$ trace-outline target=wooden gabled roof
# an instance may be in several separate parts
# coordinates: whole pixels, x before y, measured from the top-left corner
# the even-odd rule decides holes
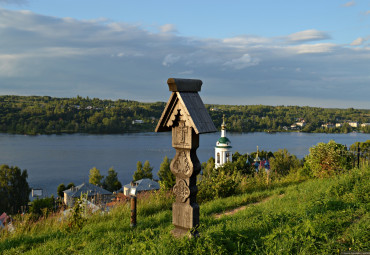
[[[164,110],[156,128],[154,132],[162,132],[171,131],[172,125],[173,127],[176,116],[179,112],[183,119],[187,121],[189,126],[193,127],[194,131],[198,134],[205,133],[216,132],[217,130],[214,124],[197,91],[199,91],[202,84],[200,80],[177,79],[169,78],[168,83],[171,91],[173,91],[169,100]],[[189,89],[178,89],[181,91],[172,88],[177,87],[172,84],[176,83],[181,84],[181,86],[188,84],[188,88],[192,86],[192,81],[196,82],[199,86],[199,90],[192,91]]]

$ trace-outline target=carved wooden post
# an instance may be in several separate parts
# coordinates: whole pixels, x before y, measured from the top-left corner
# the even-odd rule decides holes
[[[130,198],[131,212],[130,223],[130,227],[134,228],[135,226],[136,228],[137,220],[136,222],[137,216],[137,200],[136,196],[131,196]]]
[[[196,183],[196,176],[200,173],[201,167],[196,151],[199,146],[199,134],[213,132],[217,131],[198,93],[201,90],[202,80],[169,78],[167,82],[170,90],[172,94],[159,121],[155,131],[160,132],[172,131],[172,145],[176,150],[176,154],[171,163],[170,168],[176,179],[176,183],[172,190],[176,196],[176,201],[173,205],[173,223],[175,227],[172,232],[174,236],[179,237],[186,235],[191,231],[191,235],[197,235],[197,228],[199,225],[199,207],[196,201],[197,188]]]

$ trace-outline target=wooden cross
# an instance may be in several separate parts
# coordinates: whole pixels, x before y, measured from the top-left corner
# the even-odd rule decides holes
[[[176,183],[173,189],[176,199],[172,207],[172,220],[174,227],[172,234],[176,237],[181,237],[186,235],[197,236],[197,228],[199,225],[199,206],[196,201],[197,188],[196,186],[197,176],[201,169],[201,165],[197,156],[196,151],[199,146],[199,134],[213,132],[217,131],[198,93],[203,82],[199,80],[170,78],[167,82],[170,90],[172,93],[170,98],[159,121],[155,131],[160,132],[172,131],[172,145],[176,150],[176,154],[171,163],[170,167],[171,171],[176,177]]]

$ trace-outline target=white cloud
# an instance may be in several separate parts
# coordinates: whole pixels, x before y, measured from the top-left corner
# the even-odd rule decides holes
[[[268,38],[259,37],[253,36],[249,36],[246,35],[242,36],[238,36],[230,38],[226,38],[221,41],[229,46],[236,47],[255,46],[264,44],[268,44],[271,43],[272,40]]]
[[[0,0],[0,5],[3,4],[8,4],[23,5],[28,3],[28,1],[26,0]]]
[[[168,54],[168,56],[167,54],[163,60],[162,65],[165,66],[169,66],[174,64],[180,60],[180,56],[176,56],[172,54]]]
[[[202,96],[210,103],[230,103],[243,102],[247,104],[255,100],[255,95],[264,95],[264,98],[270,98],[269,104],[274,104],[274,98],[285,96],[284,104],[293,104],[298,97],[306,98],[305,102],[315,99],[324,103],[334,99],[343,102],[348,101],[368,102],[370,77],[367,69],[370,56],[370,49],[365,47],[350,47],[326,43],[309,44],[305,41],[328,37],[325,33],[313,30],[291,35],[291,40],[283,40],[279,37],[272,38],[244,35],[222,39],[203,39],[149,32],[136,25],[103,21],[81,21],[74,19],[63,19],[38,15],[28,11],[12,11],[0,9],[0,32],[1,36],[0,75],[1,79],[0,95],[12,91],[19,94],[47,95],[61,97],[84,96],[116,99],[120,98],[144,101],[167,101],[168,95],[160,83],[165,87],[167,78],[176,75],[203,79]],[[170,26],[162,31],[172,31]]]
[[[329,53],[333,51],[336,46],[335,44],[327,43],[319,43],[317,44],[305,44],[294,46],[288,47],[286,48],[294,50],[296,53],[300,54],[319,53]]]
[[[17,61],[18,57],[16,55],[4,54],[5,55],[0,55],[0,77],[10,77],[15,76],[18,74]]]
[[[360,37],[356,39],[349,45],[356,46],[358,46],[363,44],[366,40],[364,38]]]
[[[355,0],[351,0],[353,1],[350,1],[346,3],[345,3],[341,6],[346,7],[350,7],[355,5],[356,4]]]
[[[185,70],[187,71],[182,71],[177,74],[181,75],[192,75],[194,72],[194,70]]]
[[[259,62],[259,60],[257,59],[253,59],[249,54],[245,54],[240,57],[235,59],[233,59],[224,63],[224,66],[227,66],[233,68],[237,70],[240,70],[248,67],[257,65]]]
[[[175,26],[176,25],[170,24],[166,24],[162,26],[160,26],[160,32],[165,33],[173,33],[177,32],[177,30]]]
[[[293,42],[298,42],[298,43],[302,42],[313,41],[330,39],[330,37],[326,32],[320,31],[313,29],[309,29],[311,30],[306,30],[294,33],[288,36],[287,37],[288,41]]]

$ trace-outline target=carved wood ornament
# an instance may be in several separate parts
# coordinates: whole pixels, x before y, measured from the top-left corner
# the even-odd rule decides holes
[[[171,172],[176,176],[176,183],[172,190],[176,197],[176,201],[173,205],[173,223],[175,227],[172,232],[174,236],[179,237],[186,235],[196,236],[198,232],[196,230],[199,225],[199,207],[196,201],[197,188],[196,185],[196,176],[200,173],[201,167],[196,151],[199,145],[199,133],[215,132],[216,129],[201,99],[198,94],[202,84],[201,80],[179,79],[170,78],[167,82],[172,93],[170,98],[160,119],[156,128],[156,132],[172,131],[172,146],[176,149],[176,153],[170,165]]]

